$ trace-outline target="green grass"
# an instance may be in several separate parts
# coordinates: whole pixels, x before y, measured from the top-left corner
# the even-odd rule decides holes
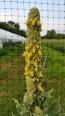
[[[65,109],[65,57],[62,52],[55,50],[54,50],[51,48],[45,47],[47,46],[42,45],[43,56],[44,55],[45,56],[48,51],[48,55],[45,67],[43,71],[44,79],[42,81],[44,88],[49,89],[51,89],[53,86],[54,89],[53,94],[55,98],[58,98],[60,95],[61,100],[62,110],[64,113]],[[42,59],[42,63],[44,60],[44,56]]]
[[[12,99],[13,97],[19,100],[20,103],[22,103],[22,101],[24,94],[26,90],[26,87],[24,75],[23,72],[24,74],[24,68],[25,64],[24,59],[22,56],[23,49],[22,52],[21,51],[18,57],[18,50],[14,55],[11,53],[10,52],[9,55],[7,57],[5,56],[0,57],[0,116],[11,116],[11,112],[13,112],[18,116],[16,110],[15,105]],[[52,88],[53,87],[54,89],[53,94],[55,98],[58,98],[60,96],[62,108],[62,111],[65,111],[65,57],[63,53],[59,51],[53,49],[43,45],[42,43],[42,49],[43,55],[42,62],[44,62],[44,59],[47,52],[48,52],[48,56],[45,67],[43,72],[43,76],[44,75],[42,80],[43,86],[44,88],[48,90]],[[10,54],[11,54],[12,54],[11,56]]]
[[[26,92],[25,84],[25,80],[23,72],[24,72],[24,59],[21,58],[21,56],[17,57],[15,57],[14,56],[13,61],[12,63],[12,58],[8,59],[10,58],[7,58],[7,63],[5,60],[6,57],[4,57],[4,59],[3,64],[1,59],[1,65],[2,66],[0,72],[0,116],[11,116],[11,113],[12,111],[15,112],[15,108],[14,104],[12,100],[13,97],[18,99],[18,100],[22,102],[22,100],[25,90]],[[5,72],[7,73],[4,73]]]
[[[61,39],[57,40],[53,39],[48,40],[50,39],[44,39],[46,40],[42,40],[44,45],[51,48],[62,52],[65,53],[65,39]]]
[[[62,80],[63,82],[65,79],[65,57],[63,53],[59,51],[55,50],[54,50],[51,48],[49,48],[43,45],[43,53],[45,57],[46,53],[48,53],[48,55],[46,65],[47,73],[46,71],[46,76],[49,76],[47,77],[54,79],[52,78],[56,78],[57,80],[57,78]],[[43,58],[44,60],[44,57]],[[45,70],[45,69],[44,68],[44,70]]]

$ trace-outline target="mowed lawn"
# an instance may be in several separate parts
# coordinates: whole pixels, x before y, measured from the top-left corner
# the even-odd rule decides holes
[[[16,110],[15,105],[12,99],[13,97],[17,99],[22,103],[23,97],[26,90],[26,85],[24,75],[24,68],[25,64],[24,59],[22,56],[23,51],[22,53],[21,51],[21,54],[17,55],[18,54],[14,55],[13,54],[10,56],[6,56],[0,57],[0,116],[11,116],[11,112],[15,112],[13,113],[17,115],[15,116],[18,116]],[[43,87],[47,90],[51,89],[53,87],[54,89],[53,94],[55,98],[59,98],[60,95],[60,99],[62,107],[62,110],[64,113],[65,109],[65,57],[64,53],[54,49],[50,48],[43,44],[42,45],[42,53],[43,51],[42,64],[43,64],[46,54],[48,53],[48,55],[44,70],[43,71],[43,77],[42,79]]]

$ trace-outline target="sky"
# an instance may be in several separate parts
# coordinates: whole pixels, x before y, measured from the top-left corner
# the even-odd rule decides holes
[[[42,30],[41,35],[45,35],[47,32],[47,30],[51,30],[52,29],[56,30],[57,33],[65,33],[65,9],[64,0],[0,0],[0,23],[1,21],[6,22],[8,22],[10,20],[20,24],[21,29],[22,29],[26,30],[27,28],[25,23],[28,16],[28,14],[29,10],[33,7],[37,7],[38,8],[40,12],[40,16],[42,25]]]

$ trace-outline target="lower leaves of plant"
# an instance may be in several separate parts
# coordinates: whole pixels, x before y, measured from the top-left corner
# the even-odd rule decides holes
[[[59,99],[54,101],[53,102],[49,104],[49,100],[52,98],[51,93],[53,90],[52,88],[51,90],[47,92],[43,89],[41,79],[42,81],[43,76],[42,71],[41,59],[42,55],[41,40],[40,32],[41,30],[40,15],[39,10],[35,7],[31,9],[28,15],[28,20],[27,18],[26,24],[28,29],[27,30],[27,36],[25,46],[25,50],[23,54],[23,55],[25,58],[25,74],[24,72],[26,80],[27,90],[24,96],[22,105],[20,104],[19,103],[16,99],[13,98],[14,102],[15,102],[17,111],[20,116],[64,116],[65,114],[60,114],[61,110],[60,100]],[[13,114],[12,112],[12,116],[16,116]]]
[[[50,98],[49,99],[44,95],[50,92],[43,92],[43,94],[42,92],[43,96],[41,95],[37,97],[39,97],[38,99],[38,103],[37,107],[34,103],[34,101],[32,104],[28,103],[29,106],[28,107],[26,103],[26,107],[23,103],[23,105],[19,104],[19,102],[15,99],[13,99],[16,105],[16,109],[17,109],[19,115],[22,116],[65,116],[65,113],[63,114],[60,113],[61,111],[60,99],[55,100],[51,103],[50,104],[48,103]],[[12,116],[16,116],[13,114],[12,112]],[[33,110],[33,112],[30,111]]]

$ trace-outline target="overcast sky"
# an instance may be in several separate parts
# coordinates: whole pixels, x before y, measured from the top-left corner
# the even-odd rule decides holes
[[[20,25],[21,29],[26,29],[26,27],[25,23],[28,16],[28,11],[29,13],[30,8],[35,7],[39,8],[41,19],[42,26],[42,30],[43,30],[41,34],[43,35],[46,34],[47,30],[55,29],[58,33],[65,33],[65,21],[64,19],[65,15],[65,11],[64,13],[65,9],[64,0],[5,0],[5,3],[4,0],[0,0],[0,22],[2,21],[6,22],[10,20],[15,21],[13,22],[18,22]]]

